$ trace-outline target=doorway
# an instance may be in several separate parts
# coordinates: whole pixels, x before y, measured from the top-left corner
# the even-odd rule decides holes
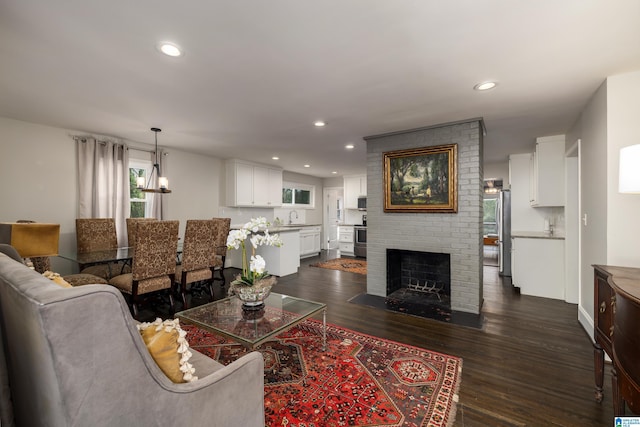
[[[566,183],[566,190],[565,226],[566,230],[565,239],[565,301],[569,303],[579,304],[581,300],[580,292],[581,288],[582,275],[581,256],[581,200],[580,177],[581,171],[580,167],[581,143],[580,138],[567,150],[565,159]]]
[[[326,250],[334,250],[339,248],[338,231],[338,225],[344,222],[344,190],[340,187],[328,187],[323,189],[323,207],[324,213],[323,218],[323,228],[324,232],[322,248]]]
[[[490,178],[484,180],[483,209],[483,266],[499,267],[500,249],[499,239],[500,219],[500,212],[498,200],[504,181],[500,178]]]

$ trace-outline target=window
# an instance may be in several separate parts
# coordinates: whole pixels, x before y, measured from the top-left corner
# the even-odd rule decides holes
[[[137,188],[136,178],[143,177],[147,180],[151,173],[152,165],[150,161],[147,162],[139,160],[130,160],[129,165],[130,191],[130,218],[139,218],[150,217],[150,204],[146,193]]]
[[[282,202],[284,206],[297,207],[314,208],[315,190],[315,186],[304,184],[284,182],[282,192]]]
[[[483,218],[483,233],[485,236],[490,235],[497,235],[498,233],[496,217],[497,211],[497,198],[488,198],[483,200],[483,207],[484,211]]]

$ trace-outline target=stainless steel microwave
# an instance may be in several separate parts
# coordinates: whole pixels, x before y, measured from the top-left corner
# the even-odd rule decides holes
[[[357,206],[358,210],[366,210],[366,197],[358,197],[357,202]]]

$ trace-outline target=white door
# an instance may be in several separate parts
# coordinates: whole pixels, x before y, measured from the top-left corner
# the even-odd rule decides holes
[[[343,217],[344,211],[343,188],[326,188],[323,190],[324,210],[324,237],[322,247],[326,249],[338,249],[339,245],[338,236],[338,225],[344,221]]]
[[[566,169],[566,185],[565,192],[566,196],[565,217],[565,258],[566,262],[565,271],[565,284],[566,288],[565,297],[565,301],[569,303],[577,304],[581,303],[580,291],[581,275],[581,234],[583,230],[580,217],[581,207],[580,176],[580,151],[581,141],[577,140],[568,151],[565,159]]]

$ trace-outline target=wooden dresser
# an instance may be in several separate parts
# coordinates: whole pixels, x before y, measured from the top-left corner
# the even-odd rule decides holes
[[[596,400],[601,402],[604,371],[604,351],[613,359],[612,383],[614,411],[615,415],[623,415],[625,410],[624,402],[635,413],[640,412],[640,269],[635,268],[594,265],[594,302],[595,340],[594,347],[596,394]]]

